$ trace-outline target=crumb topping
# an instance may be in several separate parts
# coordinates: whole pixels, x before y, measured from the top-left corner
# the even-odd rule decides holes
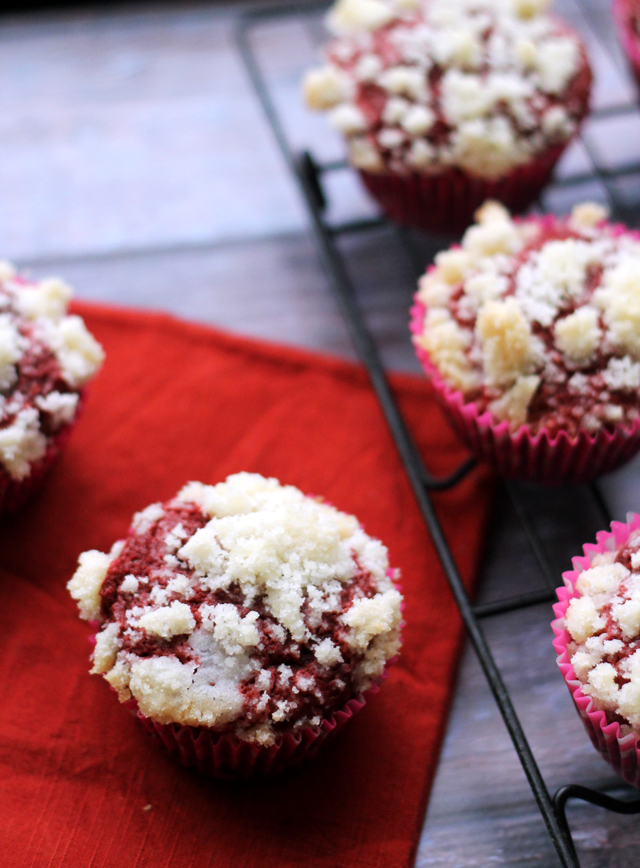
[[[566,627],[573,641],[569,646],[569,656],[583,693],[591,697],[596,708],[605,711],[609,722],[618,721],[626,729],[640,733],[640,531],[635,531],[624,545],[615,550],[592,555],[590,567],[580,573],[576,584],[581,596],[571,599],[565,618]]]
[[[581,39],[558,19],[545,14],[546,0],[337,0],[326,20],[336,38],[327,46],[325,65],[307,73],[302,87],[307,105],[314,110],[330,110],[330,124],[347,136],[351,163],[356,167],[371,172],[440,172],[450,165],[484,178],[497,178],[552,147],[566,143],[573,136],[588,107],[591,75]]]
[[[385,547],[363,531],[356,519],[273,479],[242,472],[213,487],[191,482],[170,502],[152,505],[135,516],[128,537],[109,553],[84,552],[68,588],[84,619],[100,621],[91,671],[103,675],[124,701],[133,696],[143,714],[160,722],[232,730],[240,739],[270,745],[280,733],[318,724],[376,681],[399,648],[401,596],[394,584]]]
[[[77,411],[81,389],[99,368],[104,356],[102,349],[86,329],[81,317],[65,315],[72,292],[61,280],[51,278],[35,283],[28,282],[16,274],[12,266],[3,262],[0,266],[0,470],[18,481],[28,476],[34,463],[44,456],[51,441],[62,429],[73,421]]]
[[[487,203],[476,215],[477,223],[464,234],[461,247],[437,254],[434,265],[420,281],[417,298],[426,308],[422,333],[414,336],[414,343],[426,351],[448,385],[459,391],[482,412],[489,410],[497,421],[507,420],[513,432],[526,423],[534,432],[543,427],[552,435],[564,429],[570,436],[632,422],[640,415],[640,238],[637,233],[606,223],[607,210],[589,203],[575,207],[570,217],[562,220],[550,217],[512,220],[507,211],[496,203]]]

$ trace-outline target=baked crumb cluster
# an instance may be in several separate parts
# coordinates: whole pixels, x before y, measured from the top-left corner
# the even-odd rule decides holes
[[[632,422],[640,414],[640,236],[605,222],[607,210],[593,203],[576,206],[568,219],[532,218],[517,221],[498,203],[487,203],[476,215],[478,223],[467,230],[460,246],[437,254],[434,267],[421,279],[417,297],[426,309],[422,334],[414,335],[415,344],[425,350],[449,387],[462,392],[467,402],[474,402],[481,413],[488,409],[496,421],[507,420],[513,432],[526,423],[534,432],[543,427],[552,435],[563,429],[572,437],[582,430],[591,432]]]
[[[100,621],[91,672],[102,674],[124,701],[133,697],[144,715],[157,721],[232,731],[243,740],[271,745],[279,733],[316,725],[376,681],[399,647],[401,593],[394,586],[385,547],[362,530],[356,519],[279,482],[242,472],[213,487],[190,482],[171,502],[153,504],[135,516],[128,538],[117,543],[109,554],[91,550],[80,556],[78,569],[68,586],[84,619]]]
[[[357,168],[371,172],[439,172],[451,166],[485,178],[495,178],[572,137],[587,109],[591,75],[580,37],[556,19],[544,13],[547,0],[338,0],[328,15],[328,26],[337,37],[328,46],[325,65],[306,74],[303,87],[308,107],[318,110],[331,109],[330,123],[347,136],[351,162]]]
[[[635,531],[625,545],[617,550],[592,555],[590,568],[580,574],[577,581],[577,589],[582,595],[571,600],[565,618],[565,623],[573,641],[567,649],[576,676],[582,684],[581,691],[592,698],[595,707],[606,712],[609,722],[616,720],[626,729],[630,728],[640,734],[640,531]]]
[[[33,464],[44,456],[50,443],[75,418],[82,388],[96,372],[103,360],[103,349],[89,333],[80,317],[65,315],[72,292],[70,288],[58,278],[29,283],[19,276],[9,263],[0,262],[0,466],[5,474],[18,481],[29,475]]]

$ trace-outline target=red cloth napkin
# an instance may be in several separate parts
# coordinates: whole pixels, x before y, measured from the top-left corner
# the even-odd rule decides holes
[[[245,868],[277,866],[391,868],[408,865],[414,855],[449,704],[461,634],[460,621],[389,434],[364,372],[356,365],[318,355],[244,339],[158,315],[80,304],[75,306],[107,351],[107,362],[90,391],[85,412],[67,448],[35,501],[0,529],[0,851],[3,866],[151,868]],[[278,779],[233,783],[211,781],[178,766],[143,732],[101,678],[89,675],[89,627],[80,621],[65,588],[80,552],[93,547],[105,551],[126,532],[132,513],[154,501],[170,498],[188,479],[214,483],[241,469],[275,476],[358,516],[368,532],[388,544],[392,565],[401,567],[406,604],[403,652],[381,692],[313,762]],[[473,580],[489,501],[486,475],[476,471],[453,491],[437,497],[438,512],[466,581]],[[432,471],[445,472],[465,457],[421,378],[398,375],[391,379],[400,404]]]

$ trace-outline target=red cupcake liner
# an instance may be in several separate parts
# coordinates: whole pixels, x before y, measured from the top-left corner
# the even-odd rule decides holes
[[[47,472],[56,459],[71,435],[83,406],[83,397],[81,394],[74,420],[60,429],[50,442],[44,455],[38,460],[31,464],[29,475],[22,479],[15,479],[4,469],[0,470],[0,517],[14,513],[36,494],[43,482]]]
[[[640,5],[632,0],[614,0],[612,10],[619,40],[624,50],[639,87],[640,87],[640,36],[633,27],[634,16],[640,18]]]
[[[500,200],[512,213],[521,213],[532,204],[549,181],[555,165],[568,144],[566,142],[549,148],[529,163],[516,167],[504,177],[492,180],[470,175],[457,168],[450,168],[439,174],[411,173],[404,175],[388,173],[372,173],[359,170],[359,174],[370,193],[379,203],[389,218],[402,225],[441,235],[458,235],[472,223],[475,211],[488,199]]]
[[[573,641],[565,625],[565,617],[570,601],[580,595],[575,587],[579,574],[590,567],[592,555],[613,550],[625,544],[631,534],[640,528],[640,515],[633,514],[627,523],[612,522],[610,531],[601,531],[596,535],[597,543],[583,545],[584,555],[572,559],[574,569],[563,574],[564,586],[556,590],[559,601],[553,607],[556,618],[551,624],[555,637],[553,645],[557,655],[557,664],[572,696],[581,719],[594,746],[602,756],[627,783],[640,788],[640,747],[637,736],[633,733],[623,734],[619,722],[608,722],[606,712],[595,708],[592,698],[582,693],[582,684],[576,675],[569,658],[568,645]]]
[[[166,748],[170,755],[185,767],[197,769],[201,774],[220,779],[249,778],[255,775],[272,776],[312,759],[324,742],[333,737],[380,689],[377,682],[361,694],[348,701],[344,707],[315,727],[307,726],[294,734],[288,733],[279,736],[273,745],[265,747],[241,740],[234,734],[178,724],[161,724],[143,715],[133,698],[124,704],[139,722],[145,731]],[[387,677],[385,672],[380,681]]]
[[[511,432],[508,421],[495,422],[489,411],[481,413],[473,402],[466,402],[463,393],[448,386],[424,349],[416,345],[416,353],[434,388],[436,397],[459,436],[474,454],[490,463],[500,476],[549,485],[588,482],[623,465],[640,450],[640,417],[627,426],[618,426],[612,431],[601,429],[593,434],[581,431],[572,438],[563,430],[552,436],[543,428],[533,435],[527,425],[523,425],[515,433]],[[426,307],[417,299],[411,310],[411,333],[422,336]]]

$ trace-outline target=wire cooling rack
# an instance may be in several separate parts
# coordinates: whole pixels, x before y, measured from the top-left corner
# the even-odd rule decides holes
[[[483,631],[482,619],[556,600],[554,589],[560,583],[531,516],[520,485],[504,480],[505,491],[525,535],[544,583],[542,588],[473,606],[467,594],[433,506],[431,493],[453,488],[471,471],[476,461],[468,460],[446,477],[434,477],[425,466],[391,392],[377,346],[367,326],[350,271],[348,256],[341,249],[340,240],[357,233],[375,232],[387,222],[378,216],[337,221],[330,219],[332,176],[348,169],[344,159],[318,160],[310,148],[299,147],[292,139],[256,52],[253,38],[259,27],[309,15],[311,29],[317,26],[319,12],[327,6],[301,3],[251,10],[241,17],[236,34],[242,58],[287,164],[301,190],[321,256],[330,276],[332,288],[359,358],[365,366],[404,465],[423,518],[431,536],[472,643],[562,865],[566,868],[581,868],[565,810],[570,799],[580,800],[620,814],[640,814],[640,799],[620,800],[593,788],[572,784],[561,787],[551,796]],[[580,136],[580,150],[571,170],[553,184],[550,195],[561,201],[564,193],[576,189],[609,202],[613,219],[640,226],[640,161],[620,153],[620,142],[635,141],[640,156],[640,116],[634,97],[619,99],[612,93],[591,115],[588,128]],[[426,262],[423,248],[414,234],[395,226],[409,265],[417,277],[424,272]],[[593,32],[603,31],[602,18],[608,11],[596,0],[581,0],[582,14]],[[610,520],[608,509],[596,485],[587,487],[604,527]],[[605,37],[594,50],[610,53],[615,50]],[[613,154],[606,144],[607,136],[617,138]]]

